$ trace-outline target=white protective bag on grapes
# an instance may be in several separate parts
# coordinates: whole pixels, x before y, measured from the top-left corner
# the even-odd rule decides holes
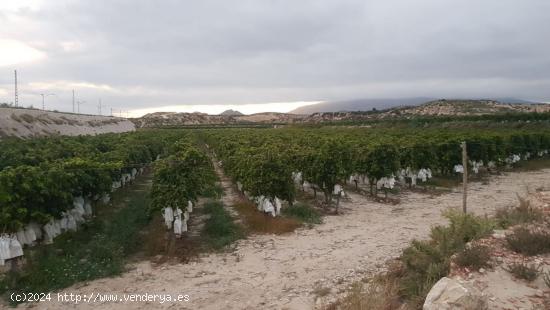
[[[36,237],[36,239],[41,239],[43,235],[42,229],[41,229],[40,225],[35,222],[31,222],[28,226],[29,226],[29,228],[33,230]]]
[[[23,245],[30,244],[26,237],[25,232],[24,230],[20,230],[15,234],[15,238]]]
[[[175,213],[174,216],[175,220],[174,221],[174,233],[177,235],[181,235],[182,231],[182,219],[181,217],[183,213],[181,209],[179,208],[177,208]]]
[[[33,228],[29,225],[28,224],[24,231],[26,239],[27,239],[28,244],[32,244],[33,242],[37,240],[37,237],[35,232]]]
[[[101,202],[104,204],[108,204],[109,203],[111,198],[110,197],[108,194],[104,193],[101,198]]]
[[[187,232],[188,230],[187,220],[184,219],[182,222],[182,224],[181,231],[183,232]]]
[[[44,237],[44,241],[46,244],[50,244],[52,242],[56,235],[56,230],[54,226],[53,221],[50,221],[50,222],[44,225],[43,228],[44,232],[43,237]]]
[[[171,207],[167,207],[163,209],[163,215],[166,227],[169,229],[173,228],[172,227],[172,224],[174,220],[174,213],[172,208]]]
[[[84,215],[87,216],[92,216],[93,212],[93,209],[90,201],[88,200],[86,200],[84,204]],[[109,197],[108,195],[105,196]]]
[[[11,257],[11,258],[15,258],[21,256],[23,256],[23,251],[22,246],[18,240],[13,236],[8,240],[10,241],[9,245],[9,249]]]
[[[276,214],[275,207],[271,202],[269,199],[265,199],[263,202],[262,208],[265,213],[269,213],[274,217],[276,217]]]
[[[3,235],[1,236],[0,237],[0,266],[2,266],[5,264],[5,260],[11,259],[12,257],[10,250],[10,241],[8,236]]]
[[[76,220],[74,216],[70,214],[68,214],[67,217],[67,230],[76,231],[77,229],[77,224]]]
[[[275,211],[276,215],[280,215],[281,214],[282,204],[281,200],[277,197],[275,197]]]
[[[61,213],[62,217],[59,221],[59,226],[62,232],[67,230],[68,224],[68,217],[67,212],[64,211]]]

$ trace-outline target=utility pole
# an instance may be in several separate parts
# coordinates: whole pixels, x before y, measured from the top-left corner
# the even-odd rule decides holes
[[[17,74],[17,70],[14,70],[14,103],[15,107],[18,107],[18,89]]]
[[[101,106],[102,108],[101,103],[101,97],[98,101],[98,111],[99,115],[102,115],[102,111]]]
[[[461,145],[462,151],[462,155],[463,175],[463,212],[466,213],[467,211],[467,191],[468,173],[468,169],[467,165],[468,163],[466,142],[462,142]]]
[[[72,112],[75,113],[75,93],[73,88],[72,93]]]
[[[78,109],[77,113],[80,114],[80,104],[82,104],[86,102],[87,101],[77,101],[77,109]]]
[[[113,108],[110,108],[110,115],[112,118],[113,114]]]
[[[45,108],[45,97],[47,96],[56,95],[52,93],[48,94],[42,94],[44,93],[40,94],[42,97],[42,109],[44,112]]]

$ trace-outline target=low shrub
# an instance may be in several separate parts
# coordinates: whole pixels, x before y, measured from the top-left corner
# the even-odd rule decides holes
[[[495,219],[498,226],[502,228],[506,228],[510,226],[527,223],[537,222],[541,221],[543,217],[543,213],[540,209],[532,207],[529,201],[525,199],[518,196],[519,201],[519,205],[515,207],[507,207],[496,210]]]
[[[293,205],[282,209],[283,214],[290,217],[295,218],[303,222],[313,224],[318,224],[322,223],[322,219],[320,213],[309,205],[302,203],[297,203]]]
[[[531,282],[535,280],[541,272],[541,268],[534,266],[536,265],[530,265],[522,263],[512,263],[506,270],[511,273],[515,278],[527,280],[527,281]]]
[[[550,271],[548,271],[543,274],[543,279],[546,285],[550,288]]]
[[[400,293],[405,299],[410,300],[413,304],[420,305],[431,288],[437,281],[448,274],[450,266],[450,260],[452,255],[465,248],[465,245],[469,242],[487,235],[494,229],[494,223],[485,217],[480,217],[455,211],[451,211],[444,213],[450,222],[449,226],[437,226],[431,229],[431,239],[426,241],[413,241],[411,246],[405,249],[401,257],[403,264],[403,274],[400,282]]]
[[[421,303],[433,285],[441,278],[448,274],[450,266],[450,255],[444,253],[437,243],[430,241],[418,241],[414,240],[409,248],[405,249],[401,258],[404,264],[404,274],[400,282],[400,293],[405,299],[410,300],[413,304],[417,304]]]
[[[240,227],[236,224],[235,224],[233,219],[230,215],[227,210],[225,210],[221,202],[207,202],[203,208],[204,212],[210,215],[206,221],[202,233],[207,244],[214,249],[219,249],[224,247],[243,237],[243,233]]]
[[[489,262],[490,258],[490,251],[487,246],[479,245],[472,245],[474,246],[467,247],[457,253],[454,262],[461,267],[465,267],[473,269],[478,269],[488,267],[490,266]]]
[[[542,230],[537,230],[529,229],[525,227],[519,227],[514,229],[513,233],[507,236],[506,239],[509,247],[515,252],[531,256],[541,254],[550,253],[550,233]]]

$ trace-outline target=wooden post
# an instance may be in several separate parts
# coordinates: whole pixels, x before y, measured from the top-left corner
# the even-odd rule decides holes
[[[467,151],[466,142],[462,142],[461,144],[462,150],[462,155],[463,175],[463,212],[466,213],[467,211],[467,191],[468,173],[468,169],[467,165],[468,161],[467,156]]]

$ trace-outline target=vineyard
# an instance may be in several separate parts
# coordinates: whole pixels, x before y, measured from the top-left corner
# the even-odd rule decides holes
[[[415,125],[395,127],[322,127],[175,129],[152,129],[129,133],[71,137],[46,137],[27,140],[7,139],[0,142],[0,225],[2,232],[0,239],[0,264],[28,257],[30,272],[39,273],[48,266],[38,264],[32,249],[52,246],[69,245],[63,235],[89,229],[98,235],[112,233],[131,224],[122,224],[127,218],[140,225],[122,232],[122,253],[133,253],[128,249],[139,244],[139,231],[149,223],[160,223],[172,241],[188,234],[190,222],[196,211],[199,222],[206,218],[202,235],[219,249],[233,242],[240,229],[232,222],[239,220],[225,210],[234,206],[210,201],[204,204],[203,197],[218,197],[216,185],[220,178],[213,166],[219,166],[230,179],[244,206],[264,215],[266,219],[299,216],[313,218],[312,223],[320,224],[319,214],[339,214],[341,199],[348,198],[347,191],[354,191],[374,201],[382,201],[390,195],[430,182],[431,178],[460,179],[463,172],[461,142],[466,142],[468,157],[467,169],[474,175],[494,173],[528,160],[546,158],[550,149],[550,130],[544,127],[513,128],[501,125],[478,128],[443,127],[437,126],[424,128]],[[140,196],[141,204],[132,211],[118,211],[120,223],[115,226],[93,226],[98,210],[108,208],[112,195],[143,177],[151,179],[150,200]],[[68,280],[60,278],[26,279],[24,266],[22,273],[11,279],[18,279],[19,284],[7,284],[3,292],[22,290],[26,288],[59,289],[78,282],[108,276],[108,272],[91,272]],[[77,263],[88,259],[87,253],[78,252]],[[59,256],[48,254],[48,264],[52,264]],[[115,273],[122,273],[123,260]],[[93,240],[92,236],[81,235],[85,240]]]
[[[323,128],[319,129],[269,129],[257,130],[243,129],[203,131],[199,133],[222,162],[225,170],[237,183],[240,190],[267,212],[276,209],[273,214],[278,214],[281,199],[293,204],[297,188],[323,192],[326,204],[330,204],[334,198],[340,197],[345,183],[367,184],[371,195],[376,195],[378,190],[389,191],[398,183],[411,187],[436,175],[449,177],[463,171],[460,143],[466,140],[471,170],[476,173],[482,168],[495,171],[500,168],[512,165],[518,161],[547,156],[550,148],[550,131],[493,129],[484,131],[477,129],[376,129]]]

